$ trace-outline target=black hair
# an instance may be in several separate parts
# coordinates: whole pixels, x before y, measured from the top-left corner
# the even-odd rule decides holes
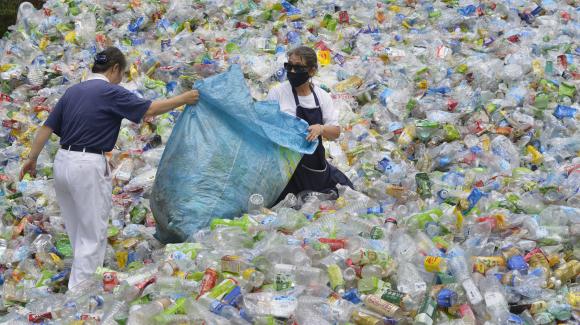
[[[318,69],[318,64],[317,55],[315,51],[311,48],[306,46],[300,46],[293,49],[288,52],[288,57],[295,55],[301,58],[308,68],[313,68]]]
[[[122,52],[118,48],[114,47],[110,47],[100,52],[95,56],[93,65],[92,70],[93,73],[101,73],[105,72],[111,68],[118,64],[121,72],[126,68],[127,64],[126,58]]]

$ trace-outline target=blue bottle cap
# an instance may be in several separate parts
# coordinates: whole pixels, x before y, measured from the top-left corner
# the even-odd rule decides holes
[[[96,303],[96,307],[102,307],[104,304],[104,298],[102,296],[98,295],[95,295],[90,297],[91,300]]]
[[[381,93],[379,96],[379,100],[382,105],[386,106],[388,101],[388,98],[393,94],[393,90],[389,89],[390,88],[385,88]]]
[[[519,316],[514,314],[510,314],[510,316],[507,322],[507,324],[522,325],[527,323]]]
[[[142,17],[139,17],[134,21],[128,25],[128,29],[129,31],[134,33],[139,31],[142,26],[143,26],[145,22],[145,18],[141,16]]]
[[[357,291],[356,287],[345,292],[342,298],[354,304],[358,304],[361,303],[361,300],[358,294],[358,289]]]
[[[441,189],[443,190],[439,190],[437,193],[438,198],[442,200],[446,200],[449,196],[449,192],[445,189]]]
[[[294,21],[292,24],[295,29],[302,29],[304,27],[304,23],[301,21]]]
[[[399,322],[395,319],[390,317],[383,317],[382,320],[383,321],[382,324],[387,325],[397,325],[398,323]]]
[[[478,202],[484,195],[485,194],[476,188],[474,188],[471,192],[467,198],[467,200],[469,203],[468,209],[465,211],[463,212],[467,213],[473,209]]]
[[[380,214],[384,212],[382,207],[380,206],[376,206],[367,209],[367,214]]]
[[[439,166],[444,167],[450,164],[451,161],[449,157],[445,156],[443,156],[439,158]]]
[[[136,252],[132,251],[128,253],[128,255],[126,265],[128,265],[136,261],[137,261],[137,256]]]
[[[283,68],[279,68],[275,73],[275,78],[279,81],[281,82],[285,80],[286,78],[286,70]]]

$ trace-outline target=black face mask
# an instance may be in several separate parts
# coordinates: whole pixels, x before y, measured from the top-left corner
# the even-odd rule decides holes
[[[307,82],[310,78],[309,74],[307,71],[301,72],[293,72],[287,71],[287,77],[289,81],[289,82],[293,88],[296,88]]]

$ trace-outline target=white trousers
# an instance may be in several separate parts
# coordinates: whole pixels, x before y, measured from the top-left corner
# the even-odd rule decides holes
[[[107,243],[107,227],[112,205],[112,185],[109,167],[105,157],[98,154],[71,151],[60,149],[56,156],[53,168],[54,172],[55,188],[58,203],[72,247],[74,256],[73,263],[68,285],[69,290],[92,277],[97,268],[103,264]]]

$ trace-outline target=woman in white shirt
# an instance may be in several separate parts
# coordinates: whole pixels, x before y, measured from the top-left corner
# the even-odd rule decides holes
[[[288,81],[272,89],[268,95],[268,100],[278,101],[282,111],[305,120],[309,125],[308,141],[314,141],[318,139],[319,143],[314,153],[310,155],[304,155],[291,179],[279,198],[280,201],[289,193],[297,194],[303,191],[308,190],[325,193],[336,192],[336,187],[338,183],[352,187],[352,183],[343,173],[326,161],[325,154],[325,149],[322,143],[322,137],[333,141],[340,136],[340,128],[338,122],[339,111],[334,107],[331,96],[321,88],[312,84],[311,79],[318,70],[317,56],[314,50],[308,47],[302,46],[291,50],[288,55],[288,62],[284,64],[287,75]]]

